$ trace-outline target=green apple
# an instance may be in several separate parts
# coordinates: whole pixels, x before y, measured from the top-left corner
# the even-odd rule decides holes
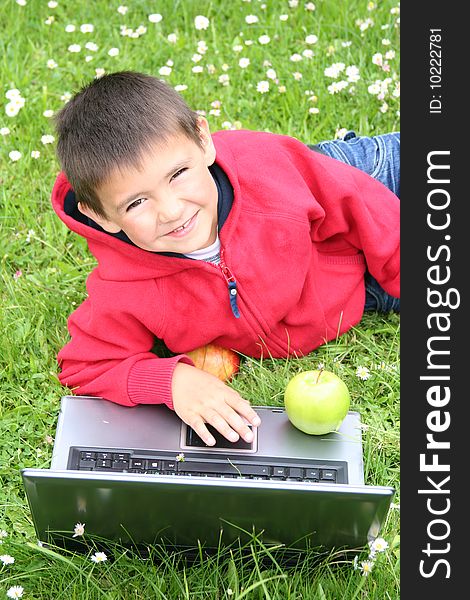
[[[338,430],[349,409],[350,403],[350,395],[347,387],[343,380],[333,373],[325,370],[313,370],[299,373],[290,380],[285,390],[284,399],[286,412],[291,423],[300,430],[308,434],[321,435]]]

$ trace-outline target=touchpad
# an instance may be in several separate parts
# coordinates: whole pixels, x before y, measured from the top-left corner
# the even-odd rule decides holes
[[[202,448],[216,451],[219,450],[228,450],[238,452],[256,452],[257,446],[257,429],[249,425],[248,426],[254,435],[252,442],[247,442],[240,437],[237,442],[232,442],[228,440],[210,424],[205,424],[208,430],[217,442],[214,446],[208,446],[191,427],[183,423],[182,426],[181,447],[187,449],[195,448],[199,449]]]

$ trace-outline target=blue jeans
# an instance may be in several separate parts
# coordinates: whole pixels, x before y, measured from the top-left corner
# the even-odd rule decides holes
[[[352,130],[346,134],[342,140],[336,140],[320,142],[316,146],[320,151],[330,156],[360,169],[367,173],[385,185],[400,198],[400,133],[396,132],[372,137],[358,137]],[[400,312],[400,300],[388,294],[370,274],[366,271],[365,280],[366,290],[365,311]]]

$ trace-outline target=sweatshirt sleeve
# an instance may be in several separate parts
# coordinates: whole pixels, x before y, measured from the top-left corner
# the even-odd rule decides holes
[[[353,253],[359,251],[364,254],[369,272],[390,295],[400,298],[400,202],[397,196],[384,185],[360,170],[332,158],[314,153],[315,169],[309,169],[309,185],[315,200],[310,210],[311,232],[312,241],[319,244],[319,250],[324,252]],[[312,160],[311,153],[306,160]]]
[[[179,361],[192,365],[191,359],[183,354],[168,358],[160,358],[150,351],[154,343],[154,336],[150,327],[126,310],[116,310],[115,302],[112,310],[107,308],[109,304],[91,283],[88,297],[69,318],[68,325],[71,338],[58,354],[58,360],[60,368],[59,379],[62,384],[70,388],[76,394],[98,396],[129,407],[138,404],[156,404],[165,403],[173,410],[172,391],[172,378],[174,370]]]

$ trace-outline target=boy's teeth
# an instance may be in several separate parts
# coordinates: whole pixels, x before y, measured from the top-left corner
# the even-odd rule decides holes
[[[182,230],[186,228],[188,224],[191,219],[190,219],[181,226],[173,230],[175,232],[181,231]]]

